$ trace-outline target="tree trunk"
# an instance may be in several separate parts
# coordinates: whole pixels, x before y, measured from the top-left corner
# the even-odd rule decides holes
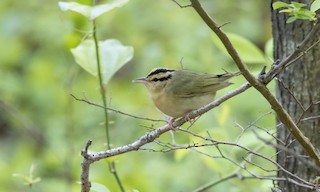
[[[301,116],[304,120],[299,123],[298,126],[305,136],[309,138],[314,146],[320,150],[320,118],[306,118],[320,116],[320,46],[318,44],[302,58],[286,69],[282,73],[278,75],[278,79],[276,87],[276,96],[282,105],[293,118],[297,122]],[[275,60],[281,60],[288,56],[306,36],[312,27],[312,23],[308,21],[303,21],[299,20],[292,23],[286,23],[288,16],[286,13],[280,13],[276,10],[272,12],[272,24],[274,43],[274,56]],[[280,125],[277,129],[277,135],[280,140],[277,145],[285,147],[290,150],[278,149],[277,162],[287,170],[304,179],[312,182],[319,174],[299,143],[292,137],[287,129]],[[312,191],[307,189],[286,181],[279,181],[278,186],[282,192],[301,192]],[[315,36],[309,46],[314,43],[319,39],[320,34]],[[311,4],[314,0],[300,0],[301,3]],[[289,177],[283,172],[279,170],[278,177]],[[283,2],[290,3],[289,0],[282,0]],[[272,0],[272,3],[279,0]],[[319,104],[312,104],[317,102]]]

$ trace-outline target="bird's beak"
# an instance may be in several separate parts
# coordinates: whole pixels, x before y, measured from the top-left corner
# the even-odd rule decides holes
[[[144,77],[140,78],[137,79],[131,81],[134,83],[145,83],[146,82],[146,78]]]

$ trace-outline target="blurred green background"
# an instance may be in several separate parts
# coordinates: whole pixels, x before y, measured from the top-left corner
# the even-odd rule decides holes
[[[79,14],[70,12],[62,12],[58,6],[58,1],[52,0],[43,1],[31,0],[25,1],[9,0],[0,2],[0,171],[0,191],[29,191],[30,186],[24,184],[31,173],[34,179],[42,179],[33,185],[30,191],[79,191],[80,166],[82,158],[80,153],[88,139],[94,140],[90,150],[97,151],[106,149],[102,110],[82,102],[76,101],[69,94],[73,94],[80,98],[86,97],[93,102],[101,103],[97,79],[79,67],[75,62],[70,52],[91,29],[91,24]],[[192,8],[182,9],[170,0],[153,1],[147,0],[133,0],[124,6],[103,15],[97,19],[98,36],[100,40],[111,38],[119,39],[123,44],[133,46],[135,51],[134,58],[114,76],[107,89],[107,93],[110,107],[134,115],[156,119],[165,119],[163,115],[155,109],[143,85],[132,84],[130,80],[143,76],[155,67],[180,68],[181,58],[185,69],[211,73],[222,73],[224,69],[228,71],[238,71],[231,59],[217,48],[212,41],[212,33]],[[224,159],[208,158],[192,150],[181,150],[164,153],[141,150],[115,157],[118,173],[127,190],[150,191],[191,191],[209,182],[215,181],[238,168]],[[271,111],[270,107],[256,91],[251,89],[202,116],[192,128],[194,132],[205,135],[207,130],[215,139],[239,143],[256,150],[269,157],[274,153],[273,149],[267,146],[253,134],[249,125],[264,114]],[[210,15],[220,24],[229,23],[222,28],[226,31],[232,32],[247,38],[263,50],[266,42],[271,37],[270,8],[269,1],[261,0],[205,0],[201,2]],[[148,127],[158,127],[165,124],[140,120],[110,112],[110,127],[111,142],[114,147],[125,145],[135,140],[148,131]],[[247,180],[233,179],[216,186],[209,191],[270,191],[273,182],[254,179]],[[104,185],[111,191],[118,191],[118,186],[109,171],[107,160],[102,160],[93,164],[90,174],[90,181]],[[274,114],[263,116],[255,125],[274,132]],[[194,142],[202,142],[182,132],[174,132],[177,144],[188,144]],[[245,152],[234,147],[222,147],[232,159],[241,162]],[[240,85],[246,81],[241,77],[235,77],[233,85],[219,92],[218,97]],[[249,68],[257,75],[261,69],[263,64],[250,64]],[[170,134],[166,133],[158,139],[164,142],[171,142]],[[163,148],[153,143],[144,147],[158,150]],[[250,170],[258,174],[264,172],[253,165]],[[218,155],[214,149],[202,149],[213,155]],[[243,135],[240,126],[249,127]],[[91,1],[82,0],[77,2],[89,4]],[[188,4],[187,0],[180,0],[180,4]],[[257,163],[265,164],[257,158]]]

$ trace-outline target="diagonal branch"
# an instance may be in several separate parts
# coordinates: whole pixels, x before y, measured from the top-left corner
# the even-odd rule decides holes
[[[148,143],[152,142],[161,135],[166,132],[173,129],[168,125],[161,127],[147,133],[132,143],[119,147],[104,151],[91,153],[86,150],[83,150],[82,156],[86,159],[87,159],[93,162],[105,158],[109,157],[114,156],[128,152],[137,150],[144,145]],[[234,90],[227,93],[223,96],[217,99],[206,106],[194,111],[194,112],[190,113],[189,118],[193,119],[205,113],[211,109],[218,106],[227,100],[243,92],[249,88],[252,87],[247,83],[246,83]],[[180,126],[186,122],[187,120],[183,118],[181,118],[173,123],[173,128],[175,128]]]
[[[198,0],[190,0],[192,5],[195,10],[203,20],[220,39],[224,45],[228,52],[243,75],[250,84],[251,85],[262,94],[264,98],[268,101],[272,108],[276,113],[280,121],[288,128],[290,132],[297,140],[303,147],[309,155],[315,161],[318,166],[320,166],[320,157],[318,153],[315,148],[309,140],[309,139],[304,136],[290,116],[284,109],[278,101],[272,94],[268,89],[262,79],[258,79],[253,76],[250,72],[247,67],[242,61],[237,52],[230,41],[226,35],[206,12],[202,7]],[[319,27],[317,23],[316,28],[318,32]]]

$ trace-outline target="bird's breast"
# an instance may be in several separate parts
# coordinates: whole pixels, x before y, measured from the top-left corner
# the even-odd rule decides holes
[[[152,99],[157,108],[162,112],[167,115],[174,118],[182,117],[193,110],[197,109],[209,103],[213,100],[214,96],[213,94],[204,95],[200,96],[184,98],[179,97],[171,93],[165,93],[162,91],[160,92],[152,95]]]

